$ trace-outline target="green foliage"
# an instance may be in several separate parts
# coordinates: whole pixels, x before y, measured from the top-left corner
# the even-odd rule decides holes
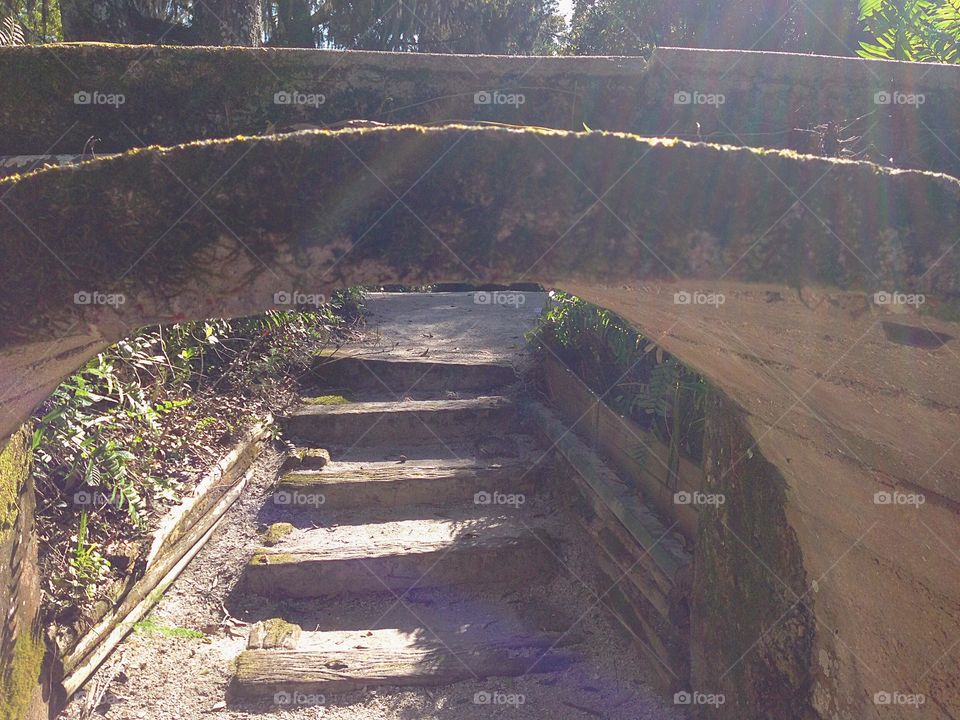
[[[96,594],[97,585],[108,576],[110,569],[110,564],[97,550],[97,546],[89,541],[88,534],[88,512],[82,511],[80,517],[79,525],[75,538],[75,543],[71,555],[68,559],[69,578],[61,579],[83,592],[87,598],[92,600]]]
[[[38,420],[32,443],[39,473],[46,478],[57,478],[57,486],[69,495],[85,487],[102,492],[113,505],[125,511],[131,523],[138,526],[143,524],[147,499],[171,498],[174,488],[151,473],[153,464],[150,460],[158,451],[162,418],[189,405],[191,400],[159,392],[168,382],[176,386],[183,383],[186,371],[160,351],[164,343],[164,331],[155,329],[124,340],[99,355],[59,386],[44,406],[45,412]]]
[[[949,63],[960,63],[960,0],[859,0],[860,19],[872,40],[862,42],[858,52],[862,57],[906,61]]]
[[[406,0],[402,3],[385,0],[369,0],[365,2],[329,2],[313,19],[323,18],[316,28],[320,44],[356,49],[448,53],[517,54],[548,51],[555,46],[564,26],[563,18],[559,14],[556,0]]]
[[[217,319],[146,328],[108,348],[57,387],[36,415],[31,445],[35,459],[33,472],[40,501],[38,515],[49,576],[54,578],[47,602],[58,612],[94,600],[111,568],[105,557],[128,556],[128,550],[111,548],[119,541],[143,537],[152,519],[180,497],[182,482],[202,471],[216,451],[205,445],[225,442],[250,415],[281,408],[294,374],[304,371],[320,351],[363,316],[363,292],[357,288],[337,294],[334,303],[310,311],[286,310],[233,320]],[[80,524],[74,538],[68,531]]]
[[[574,0],[573,13],[567,46],[569,53],[583,55],[644,55],[657,45],[709,48],[733,48],[838,54],[851,54],[856,45],[853,35],[857,30],[855,4],[833,0],[806,0],[802,2],[773,2],[769,0]]]
[[[671,447],[671,452],[682,452],[696,459],[702,458],[702,449],[706,384],[703,377],[691,371],[653,342],[641,335],[619,316],[566,293],[552,291],[551,299],[529,339],[536,352],[551,354],[572,370],[609,405],[632,419]]]
[[[261,4],[264,43],[284,47],[330,47],[357,49],[451,53],[547,53],[557,50],[566,22],[559,13],[556,0],[406,0],[402,3],[391,0],[367,0],[360,2],[313,0],[267,0]],[[189,35],[188,20],[196,15],[197,0],[176,0],[165,3],[118,2],[104,5],[99,12],[121,12],[128,8],[130,15],[141,20],[135,25],[149,34],[151,26],[168,44]],[[63,36],[59,0],[0,0],[0,18],[9,15],[23,27],[27,42],[47,42],[78,39]],[[104,26],[110,26],[109,18],[105,18]]]
[[[176,457],[185,439],[174,445],[164,435],[164,418],[185,414],[196,388],[228,379],[234,386],[249,386],[280,370],[309,348],[329,340],[330,330],[340,322],[335,308],[325,307],[316,312],[272,311],[260,316],[230,321],[221,319],[148,328],[101,353],[54,391],[37,423],[33,439],[39,473],[67,495],[84,490],[100,491],[110,504],[125,511],[132,525],[141,526],[149,504],[176,499],[177,486],[156,472],[167,454]],[[354,316],[361,311],[362,296],[345,294],[339,303]],[[200,432],[218,420],[207,416],[193,426]]]
[[[0,45],[18,45],[28,43],[53,42],[61,39],[62,32],[58,0],[0,0]]]

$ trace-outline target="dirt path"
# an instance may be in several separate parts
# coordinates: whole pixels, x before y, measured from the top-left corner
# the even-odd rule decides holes
[[[372,328],[380,333],[365,349],[388,349],[391,359],[417,359],[425,369],[412,389],[400,365],[379,359],[371,365],[382,388],[359,403],[335,406],[309,405],[288,424],[292,435],[323,437],[334,461],[321,470],[281,473],[282,456],[270,450],[256,465],[249,489],[140,630],[131,635],[87,686],[92,691],[105,687],[97,713],[108,718],[329,718],[339,720],[493,718],[606,718],[610,720],[664,720],[684,717],[680,710],[664,703],[646,682],[653,676],[622,629],[610,620],[589,581],[595,565],[593,545],[580,531],[552,486],[541,448],[515,425],[509,387],[458,389],[449,378],[472,384],[466,364],[450,376],[430,372],[430,360],[524,364],[522,333],[532,324],[540,298],[523,305],[474,305],[468,294],[378,296],[371,299]],[[303,629],[298,641],[285,647],[248,650],[248,637],[258,622],[281,618]],[[281,521],[287,531],[274,546],[264,548],[263,532]],[[80,718],[86,698],[78,696],[64,716]]]
[[[526,359],[524,333],[532,327],[547,298],[545,293],[519,292],[493,293],[449,293],[371,294],[367,301],[368,340],[361,347],[393,357],[411,359],[424,357],[435,360],[521,364]]]

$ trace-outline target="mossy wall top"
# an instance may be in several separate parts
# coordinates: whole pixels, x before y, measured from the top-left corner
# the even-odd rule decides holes
[[[90,136],[100,138],[96,152],[112,152],[152,144],[172,145],[196,139],[258,134],[303,124],[329,128],[357,118],[389,123],[489,122],[571,129],[601,129],[830,154],[837,138],[828,123],[862,139],[857,147],[873,147],[884,163],[960,174],[960,159],[943,149],[960,145],[960,67],[775,53],[658,48],[651,58],[492,57],[273,49],[148,47],[89,44],[0,49],[0,155],[82,153]],[[897,101],[919,96],[923,102]]]

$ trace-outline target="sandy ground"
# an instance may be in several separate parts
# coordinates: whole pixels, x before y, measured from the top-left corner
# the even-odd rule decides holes
[[[246,563],[260,543],[259,533],[278,517],[269,500],[282,457],[269,449],[253,467],[247,491],[226,515],[215,534],[151,614],[152,630],[132,633],[69,706],[62,717],[153,718],[328,718],[332,720],[450,720],[464,718],[667,720],[686,716],[659,696],[646,682],[652,675],[624,630],[605,613],[593,587],[594,549],[547,482],[525,505],[524,516],[546,526],[555,539],[560,570],[545,586],[478,592],[413,590],[398,603],[394,596],[279,602],[251,596],[236,588]],[[237,704],[226,697],[235,657],[244,649],[250,622],[279,615],[301,624],[305,631],[389,627],[411,630],[423,625],[439,629],[453,607],[455,617],[468,616],[485,625],[568,633],[582,659],[563,672],[457,683],[434,689],[373,689],[324,699],[323,704],[297,707]],[[375,296],[370,300],[372,338],[366,346],[409,356],[430,350],[429,355],[449,360],[461,356],[524,363],[523,333],[532,323],[539,300],[517,307],[497,305],[473,307],[473,299],[463,293],[437,296]],[[350,517],[329,517],[324,524],[354,524],[391,518],[363,511]],[[490,693],[510,701],[485,705],[474,702],[478,693]],[[170,628],[191,629],[196,637],[168,637]]]

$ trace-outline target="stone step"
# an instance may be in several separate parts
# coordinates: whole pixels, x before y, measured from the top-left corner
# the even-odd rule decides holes
[[[311,598],[374,593],[402,593],[414,588],[434,588],[454,586],[514,586],[520,582],[527,585],[548,579],[557,569],[550,537],[542,530],[533,527],[514,512],[514,516],[471,516],[465,519],[429,518],[296,530],[273,547],[257,550],[244,572],[245,589],[251,593],[274,598]]]
[[[324,358],[317,361],[312,368],[313,383],[318,387],[332,389],[348,388],[353,392],[373,391],[401,397],[412,392],[422,393],[463,392],[467,393],[494,392],[515,382],[517,378],[515,370],[507,364],[439,362],[377,357],[347,356]]]
[[[515,419],[515,409],[512,400],[499,396],[456,400],[408,400],[396,402],[360,402],[337,405],[321,405],[306,403],[288,417],[285,424],[288,434],[296,441],[326,445],[365,446],[398,443],[430,442],[508,432],[513,426]]]
[[[507,500],[507,496],[529,495],[541,471],[541,466],[536,465],[539,456],[531,456],[490,460],[465,459],[364,462],[335,462],[320,470],[290,472],[283,475],[273,496],[274,503],[296,509],[315,509],[327,511],[360,508],[390,508],[408,505],[462,505],[470,503],[494,506]]]
[[[318,704],[326,702],[325,695],[350,692],[366,687],[435,687],[461,681],[494,677],[512,677],[565,670],[577,661],[576,655],[563,647],[569,644],[562,633],[547,633],[481,641],[467,636],[439,636],[425,628],[413,633],[390,629],[367,631],[345,631],[305,634],[298,649],[247,650],[238,657],[230,694],[238,700],[271,700],[280,705]]]

